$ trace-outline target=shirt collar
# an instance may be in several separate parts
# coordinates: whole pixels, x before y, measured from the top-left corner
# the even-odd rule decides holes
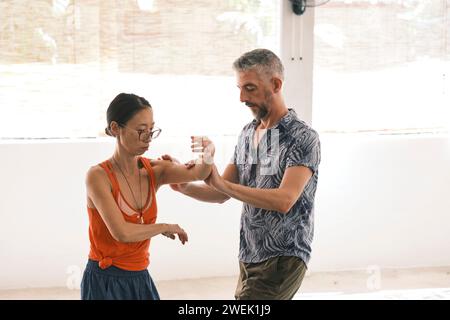
[[[284,129],[288,129],[290,123],[293,119],[297,117],[297,115],[294,109],[290,108],[288,108],[288,113],[280,119],[280,120],[277,125],[276,125],[272,128],[277,128],[280,126]],[[251,121],[254,128],[255,128],[259,125],[260,121],[255,119]]]
[[[281,126],[285,129],[288,129],[290,123],[297,115],[294,109],[290,108],[288,108],[288,113],[280,119],[280,120],[277,126]]]

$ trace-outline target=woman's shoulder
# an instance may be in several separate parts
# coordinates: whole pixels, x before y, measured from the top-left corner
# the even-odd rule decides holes
[[[163,169],[167,164],[168,161],[164,160],[147,158],[144,158],[148,163],[156,175],[159,175]]]
[[[156,181],[157,186],[159,186],[160,179],[165,169],[166,168],[172,164],[172,162],[168,160],[164,160],[156,159],[145,158],[145,161],[149,161],[148,162],[154,174]]]
[[[86,182],[87,184],[91,184],[99,181],[106,180],[108,179],[107,174],[104,169],[99,165],[101,164],[98,164],[91,166],[88,170],[86,174]]]
[[[170,161],[167,160],[155,159],[143,157],[141,157],[141,159],[149,164],[153,170],[158,169],[158,168],[166,166],[170,164]]]

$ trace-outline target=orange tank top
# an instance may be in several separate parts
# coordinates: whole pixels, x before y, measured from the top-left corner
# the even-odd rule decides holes
[[[145,270],[149,264],[149,251],[150,239],[142,241],[130,243],[123,243],[114,239],[110,233],[97,209],[88,207],[90,250],[89,257],[91,260],[98,261],[100,268],[105,269],[112,265],[125,270],[134,271],[138,271]],[[111,163],[107,160],[99,165],[106,171],[112,186],[112,194],[125,220],[130,223],[140,223],[139,214],[137,213],[130,215],[124,212],[136,212],[128,203],[121,194],[118,181],[112,169]],[[149,203],[150,197],[147,197],[147,204],[144,206],[143,217],[144,224],[153,224],[156,222],[157,212],[155,181],[154,173],[149,159],[141,157],[139,159],[144,166],[148,173],[149,181],[149,187],[151,194],[151,204]]]

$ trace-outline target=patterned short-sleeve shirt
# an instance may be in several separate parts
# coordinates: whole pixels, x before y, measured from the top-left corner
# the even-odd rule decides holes
[[[300,196],[288,213],[284,214],[279,212],[258,208],[246,203],[243,204],[240,227],[239,260],[246,263],[258,263],[276,256],[295,256],[300,258],[307,264],[310,258],[314,229],[314,200],[318,178],[318,169],[320,161],[320,143],[318,134],[303,121],[299,119],[293,109],[289,109],[288,113],[281,119],[277,125],[267,130],[256,148],[253,143],[253,138],[258,122],[254,120],[243,128],[236,146],[232,161],[237,167],[240,184],[254,188],[274,189],[279,187],[286,169],[292,166],[304,166],[310,168],[313,174]]]

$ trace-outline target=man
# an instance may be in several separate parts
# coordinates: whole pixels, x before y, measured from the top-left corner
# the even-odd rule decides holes
[[[320,161],[320,144],[318,134],[304,122],[298,119],[294,110],[286,107],[282,96],[283,68],[281,61],[273,52],[265,49],[258,49],[245,53],[232,64],[236,72],[238,89],[240,89],[240,100],[251,110],[255,119],[244,127],[239,137],[232,161],[220,176],[215,166],[203,185],[191,184],[172,185],[172,188],[186,195],[201,201],[221,203],[233,198],[243,202],[241,221],[239,258],[240,262],[240,274],[235,295],[235,299],[292,299],[302,282],[310,258],[313,235],[313,217],[314,199],[318,178],[318,168]]]

